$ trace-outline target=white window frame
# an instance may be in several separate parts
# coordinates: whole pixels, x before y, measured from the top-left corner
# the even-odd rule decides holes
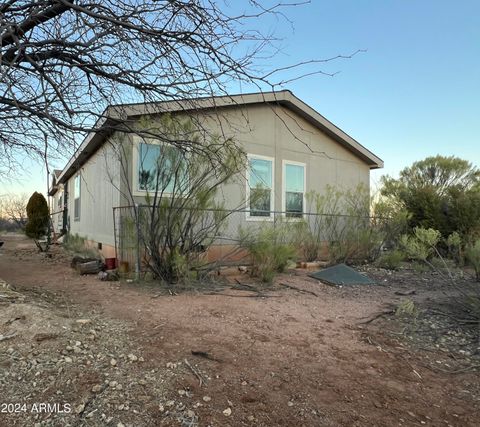
[[[74,187],[73,195],[74,193],[73,201],[74,221],[76,222],[80,221],[81,215],[81,195],[82,191],[81,186],[82,188],[81,180],[82,182],[81,174],[79,173],[75,175],[73,182],[73,189]],[[77,198],[78,200],[78,212],[75,212],[75,205]],[[77,194],[76,183],[77,178],[79,180],[79,184],[78,193],[80,194]],[[78,215],[75,214],[77,213]]]
[[[155,140],[156,139],[142,138],[138,136],[133,136],[132,153],[132,194],[135,196],[140,196],[145,197],[148,193],[152,194],[155,190],[140,190],[139,185],[138,175],[139,169],[140,144],[146,144],[163,146],[167,146],[170,144],[168,142]],[[161,197],[171,197],[172,193],[163,192]]]
[[[247,162],[246,185],[246,201],[245,205],[246,211],[246,221],[274,221],[274,213],[275,183],[275,158],[267,156],[247,153]],[[272,181],[270,203],[270,212],[269,216],[251,216],[250,213],[250,159],[266,160],[272,162]]]
[[[307,167],[306,163],[288,160],[282,160],[282,215],[288,220],[295,221],[299,221],[303,220],[305,216],[306,204],[307,181],[306,179],[307,171]],[[288,217],[286,210],[286,165],[303,166],[303,188],[304,186],[303,195],[303,211],[301,217]]]

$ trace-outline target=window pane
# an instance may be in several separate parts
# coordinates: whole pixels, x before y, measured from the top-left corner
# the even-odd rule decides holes
[[[74,198],[76,198],[80,197],[80,187],[81,179],[80,175],[77,175],[74,180]]]
[[[304,193],[304,166],[287,164],[285,166],[285,176],[286,192],[299,192]]]
[[[263,187],[264,188],[272,188],[272,161],[268,160],[260,159],[255,159],[253,158],[249,160],[250,170],[250,175],[249,184],[251,188]]]
[[[270,216],[271,198],[271,190],[266,189],[255,188],[251,190],[250,197],[250,216]]]
[[[286,217],[302,217],[303,211],[303,193],[290,192],[286,192]]]
[[[79,198],[75,198],[74,203],[74,219],[79,219],[80,217],[80,200]]]
[[[145,190],[162,192],[167,193],[181,193],[188,190],[188,179],[187,166],[182,154],[177,148],[163,145],[140,143],[139,172],[138,178],[140,190]]]
[[[154,190],[156,186],[156,182],[157,164],[160,154],[160,145],[147,144],[141,143],[140,145],[139,168],[138,166],[139,174],[138,178],[139,182],[139,190]]]

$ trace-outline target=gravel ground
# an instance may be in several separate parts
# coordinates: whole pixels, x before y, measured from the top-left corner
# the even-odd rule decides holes
[[[277,278],[273,287],[258,294],[248,290],[230,289],[172,295],[155,288],[124,282],[101,282],[95,277],[81,277],[69,267],[69,257],[59,248],[54,248],[49,258],[36,253],[32,243],[21,237],[8,237],[0,255],[0,277],[5,280],[0,286],[0,403],[25,403],[25,412],[13,413],[0,412],[0,425],[11,426],[164,426],[477,426],[480,418],[480,374],[473,369],[464,370],[478,360],[475,348],[459,345],[464,338],[471,346],[471,337],[438,322],[421,313],[448,298],[450,288],[437,275],[405,270],[394,272],[365,267],[365,272],[376,280],[377,285],[334,288],[308,278],[305,271],[293,270]],[[411,300],[418,313],[414,318],[391,313],[406,300]],[[247,273],[235,277],[242,283],[256,285]],[[301,289],[285,288],[281,283]],[[415,294],[403,295],[413,289]]]

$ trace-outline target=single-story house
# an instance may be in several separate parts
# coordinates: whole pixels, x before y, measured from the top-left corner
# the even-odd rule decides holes
[[[57,214],[53,216],[55,231],[63,229],[83,237],[98,248],[105,257],[115,257],[115,245],[113,208],[136,203],[145,203],[146,190],[139,178],[139,159],[145,143],[134,134],[120,135],[112,124],[125,120],[134,123],[145,117],[155,118],[164,113],[193,116],[205,127],[226,137],[232,137],[248,154],[247,169],[238,182],[226,185],[222,192],[227,206],[236,207],[243,204],[246,212],[240,216],[245,225],[269,219],[271,212],[288,210],[287,198],[294,192],[297,205],[290,208],[301,213],[305,208],[305,194],[312,189],[321,193],[327,185],[343,188],[354,188],[360,184],[369,187],[370,170],[384,167],[382,160],[289,91],[281,91],[151,103],[133,104],[109,107],[97,126],[100,130],[87,136],[63,170],[54,174],[49,194],[53,201],[51,205]],[[267,212],[258,213],[248,200],[249,188],[256,181],[254,174],[261,177],[268,196]],[[125,169],[114,152],[117,144],[122,144],[128,164],[127,178],[122,178]],[[126,187],[134,199],[128,201]]]

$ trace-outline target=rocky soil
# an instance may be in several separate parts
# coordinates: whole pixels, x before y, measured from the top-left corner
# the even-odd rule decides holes
[[[294,270],[278,277],[272,287],[256,292],[248,287],[257,285],[244,271],[238,278],[244,287],[186,290],[170,293],[155,286],[126,282],[103,282],[95,276],[81,276],[69,266],[71,257],[56,246],[48,257],[37,253],[32,243],[22,237],[8,237],[0,253],[0,339],[0,426],[15,426],[219,426],[366,426],[477,426],[480,415],[480,382],[477,332],[437,312],[456,297],[450,286],[440,275],[408,269],[392,272],[367,266],[362,269],[377,282],[374,286],[330,287],[306,276],[306,271]],[[466,276],[457,278],[464,288],[478,286]]]

